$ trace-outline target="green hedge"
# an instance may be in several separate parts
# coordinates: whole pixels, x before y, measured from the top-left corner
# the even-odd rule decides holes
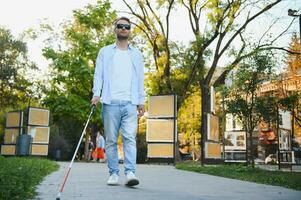
[[[23,200],[31,198],[36,195],[35,190],[36,186],[42,181],[43,177],[52,172],[58,169],[58,165],[54,162],[46,159],[32,158],[24,158],[12,157],[6,158],[0,155],[0,200]]]
[[[176,169],[180,169],[190,171],[218,176],[235,179],[253,182],[271,185],[275,185],[297,190],[301,190],[301,172],[294,172],[272,171],[267,171],[262,169],[249,167],[243,165],[231,164],[227,165],[207,166],[202,166],[196,163],[180,163],[176,165]]]

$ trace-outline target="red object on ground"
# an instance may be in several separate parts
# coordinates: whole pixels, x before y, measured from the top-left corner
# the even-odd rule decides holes
[[[94,154],[93,158],[104,159],[104,149],[102,148],[98,148],[100,147],[96,148],[96,150],[92,153]]]

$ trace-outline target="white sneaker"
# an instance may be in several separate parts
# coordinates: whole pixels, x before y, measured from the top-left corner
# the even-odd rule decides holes
[[[125,185],[128,186],[134,186],[139,184],[139,180],[138,179],[133,172],[130,172],[126,174],[126,180]]]
[[[117,174],[114,174],[110,175],[110,176],[107,182],[107,185],[118,185],[118,181],[119,177]]]

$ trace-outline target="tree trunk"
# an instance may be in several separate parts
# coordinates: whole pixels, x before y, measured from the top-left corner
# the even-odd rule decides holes
[[[249,137],[247,136],[246,139],[246,143],[248,143],[248,138],[249,140],[249,144],[250,144],[249,146],[250,154],[248,154],[248,147],[247,150],[247,155],[246,153],[247,159],[247,165],[249,160],[248,157],[249,155],[250,157],[249,156],[250,160],[250,163],[253,168],[255,167],[254,159],[254,155],[253,140],[253,129],[254,131],[252,116],[250,115],[247,119],[246,133],[250,136]]]
[[[253,135],[253,131],[251,130],[249,130],[250,140],[250,151],[251,165],[253,169],[255,166],[254,159],[254,155],[253,142],[253,138],[252,140]]]
[[[90,159],[89,143],[89,139],[90,135],[87,131],[85,135],[85,139],[84,154],[84,158],[86,162],[87,160],[87,163]]]
[[[4,84],[2,80],[1,84],[0,93],[0,112],[3,112],[4,110]]]
[[[248,152],[249,150],[248,139],[249,138],[248,135],[249,135],[248,128],[248,122],[247,118],[244,118],[244,126],[245,132],[246,136],[245,134],[246,148],[246,153],[245,157],[246,161],[246,167],[248,164],[248,154],[249,156]]]
[[[94,146],[95,149],[97,145],[96,143],[97,133],[99,131],[99,127],[97,123],[96,122],[92,122],[91,127],[92,127],[91,140],[93,142]]]
[[[207,113],[210,113],[210,96],[209,87],[207,83],[206,85],[202,79],[199,83],[200,84],[201,92],[202,105],[201,106],[201,143],[200,141],[201,149],[201,164],[203,165],[205,161],[205,142],[207,139]]]

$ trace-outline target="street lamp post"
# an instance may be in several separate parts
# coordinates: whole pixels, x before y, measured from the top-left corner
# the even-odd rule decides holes
[[[299,17],[299,30],[300,38],[299,36],[300,42],[301,44],[301,14],[297,14],[298,11],[296,10],[289,9],[288,12],[288,16],[297,17]]]

